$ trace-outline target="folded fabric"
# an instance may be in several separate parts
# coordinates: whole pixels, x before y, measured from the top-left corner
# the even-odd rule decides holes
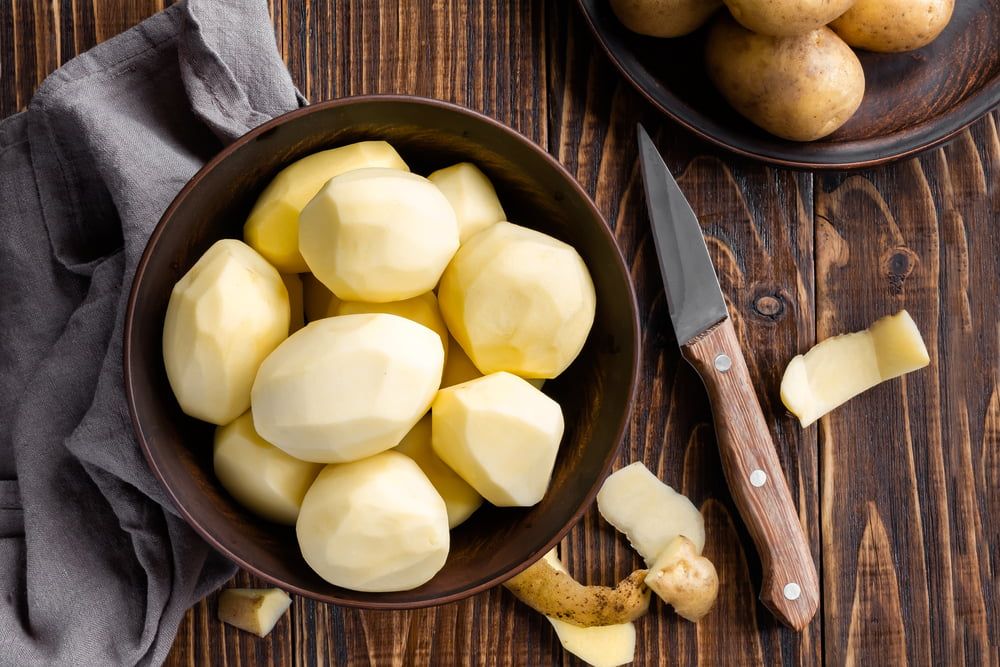
[[[121,350],[124,308],[134,269],[153,227],[179,189],[222,145],[272,117],[303,104],[278,53],[265,0],[191,0],[174,6],[68,63],[45,80],[24,112],[0,122],[0,594],[0,665],[105,665],[158,664],[165,659],[185,610],[232,575],[234,567],[210,549],[178,516],[148,468],[134,438],[123,390]]]

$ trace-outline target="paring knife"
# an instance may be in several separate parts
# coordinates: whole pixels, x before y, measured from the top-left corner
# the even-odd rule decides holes
[[[780,621],[799,631],[811,621],[819,605],[819,587],[815,566],[740,347],[697,217],[641,124],[638,128],[639,152],[648,211],[671,319],[683,357],[695,368],[705,384],[713,410],[715,428],[725,476],[742,517],[755,542],[764,571],[760,599]]]

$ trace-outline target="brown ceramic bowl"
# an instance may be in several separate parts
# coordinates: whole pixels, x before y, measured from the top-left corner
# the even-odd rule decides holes
[[[152,234],[136,272],[127,310],[124,346],[125,383],[135,430],[151,467],[186,520],[214,547],[244,568],[285,589],[323,601],[365,608],[411,608],[451,602],[497,585],[538,559],[564,536],[591,503],[614,458],[627,423],[634,392],[639,351],[637,309],[629,274],[609,227],[580,185],[547,153],[517,133],[484,116],[450,104],[418,98],[381,96],[340,99],[293,111],[258,128],[233,143],[199,171],[177,196]],[[211,459],[213,427],[183,415],[168,386],[160,349],[165,312],[172,286],[216,239],[239,236],[248,212],[257,195],[282,167],[315,151],[376,137],[390,141],[415,172],[424,174],[462,160],[474,161],[491,178],[511,220],[547,232],[573,245],[585,259],[594,280],[598,303],[595,324],[582,354],[562,376],[545,384],[545,391],[558,400],[564,409],[566,429],[549,491],[541,503],[529,509],[483,507],[452,533],[452,547],[446,565],[430,582],[414,590],[379,594],[357,592],[330,585],[313,572],[301,557],[293,528],[271,524],[243,510],[224,490],[213,475]]]
[[[794,142],[774,137],[737,114],[713,87],[704,71],[704,29],[677,39],[660,39],[633,34],[616,19],[608,0],[577,0],[597,40],[624,76],[656,107],[704,139],[745,156],[788,167],[815,169],[840,169],[866,167],[912,155],[947,140],[1000,103],[1000,0],[961,0],[955,3],[953,17],[938,39],[920,50],[888,55],[857,50],[867,82],[864,100],[855,115],[832,135],[814,142]]]

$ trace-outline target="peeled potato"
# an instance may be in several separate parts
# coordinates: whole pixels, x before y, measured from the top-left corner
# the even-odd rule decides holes
[[[341,300],[377,302],[401,301],[433,290],[459,245],[458,226],[454,211],[447,199],[433,183],[418,175],[391,169],[373,169],[356,170],[331,179],[303,209],[299,219],[299,248],[311,272]]]
[[[289,335],[290,309],[287,291],[278,272],[250,247],[239,241],[224,239],[214,243],[174,287],[167,307],[163,332],[163,355],[168,381],[181,408],[188,415],[215,424],[228,424],[249,408],[251,385],[263,359]]]
[[[441,311],[451,333],[480,371],[487,373],[506,371],[527,378],[553,378],[560,374],[577,356],[585,343],[595,317],[596,299],[592,280],[580,255],[570,246],[546,234],[506,222],[500,222],[475,235],[460,248],[442,277],[438,295]]]
[[[311,322],[335,315],[341,301],[324,285],[310,273],[302,274],[304,310],[306,322]]]
[[[829,26],[850,46],[877,52],[903,52],[923,47],[936,39],[950,21],[954,7],[954,0],[859,0]]]
[[[288,295],[290,307],[290,321],[289,334],[293,333],[303,327],[305,323],[304,302],[304,288],[302,280],[298,274],[282,274],[281,277],[285,285]]]
[[[416,322],[430,329],[439,335],[444,351],[446,366],[448,361],[450,336],[440,313],[437,300],[433,292],[428,292],[406,300],[381,303],[369,303],[353,301],[344,301],[337,303],[334,307],[334,314],[341,315],[372,313],[383,313],[396,315]]]
[[[702,515],[686,496],[680,494],[657,478],[639,461],[617,471],[607,478],[597,496],[598,508],[601,515],[618,530],[626,534],[631,544],[649,565],[653,565],[660,555],[676,536],[683,535],[691,541],[698,555],[703,551],[705,540],[704,521]]]
[[[799,418],[803,429],[855,396],[880,383],[929,365],[929,356],[918,328],[907,311],[903,310],[896,314],[879,319],[866,330],[834,337],[820,342],[805,354],[794,357],[786,368],[781,385],[781,398],[786,407]]]
[[[429,407],[440,384],[444,356],[439,337],[432,330],[404,318],[386,314],[361,314],[321,319],[306,326],[283,343],[262,363],[252,390],[253,419],[256,430],[262,437],[294,457],[308,461],[335,463],[355,460],[395,447]]]
[[[248,412],[226,426],[218,427],[214,438],[213,455],[214,470],[222,485],[240,504],[267,520],[294,526],[304,495],[324,465],[296,459],[261,438],[254,429],[252,415]]]
[[[304,559],[325,581],[352,590],[374,592],[409,590],[429,581],[444,565],[449,549],[448,517],[444,501],[415,462],[398,452],[385,452],[356,462],[326,466],[304,498],[296,528],[298,540]]]
[[[682,36],[692,32],[702,25],[722,4],[722,0],[611,0],[611,8],[625,27],[640,34],[665,38]]]
[[[802,35],[828,24],[850,8],[856,0],[724,0],[731,14],[736,20],[746,28],[762,35],[779,36],[791,36]]]
[[[235,588],[223,590],[218,599],[218,618],[223,622],[261,637],[268,634],[291,605],[291,599],[287,593],[276,588],[266,589],[242,589]]]
[[[481,506],[483,499],[476,491],[441,460],[432,448],[431,423],[431,415],[426,415],[415,425],[394,450],[409,457],[415,461],[441,496],[446,505],[450,529],[461,524]]]
[[[384,141],[367,141],[318,152],[298,160],[279,172],[258,198],[244,226],[244,240],[283,273],[301,273],[309,270],[298,248],[298,220],[301,210],[331,178],[353,170],[369,167],[377,167],[408,171],[408,167],[392,147]]]
[[[497,222],[506,220],[506,215],[500,203],[492,184],[482,171],[472,163],[464,162],[434,172],[428,176],[429,180],[437,186],[449,201],[455,211],[461,244],[476,233]]]
[[[713,23],[706,42],[706,67],[709,77],[733,108],[756,125],[779,137],[795,141],[811,141],[828,135],[843,125],[857,110],[864,96],[865,80],[861,63],[849,46],[828,28],[822,27],[803,35],[788,37],[771,37],[750,32],[726,16]]]
[[[539,502],[547,489],[564,429],[563,415],[559,404],[519,377],[501,372],[440,390],[435,398],[432,409],[432,448],[442,460],[491,503],[500,506],[530,506]]]
[[[467,356],[460,346],[451,339],[442,377],[442,388],[448,387],[475,379],[483,375]],[[527,382],[540,390],[546,381],[541,378],[528,378]]]

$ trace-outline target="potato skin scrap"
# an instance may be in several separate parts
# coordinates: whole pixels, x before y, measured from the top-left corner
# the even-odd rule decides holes
[[[693,543],[683,535],[679,535],[668,546],[650,569],[644,582],[662,599],[673,607],[677,614],[692,622],[696,622],[708,613],[714,605],[718,594],[719,582],[716,570],[712,562],[703,556],[699,555]]]
[[[650,599],[650,590],[643,584],[647,570],[636,570],[615,587],[582,585],[564,572],[559,571],[546,559],[542,559],[507,582],[505,586],[520,600],[540,613],[582,627],[614,625],[629,622],[646,613]]]

